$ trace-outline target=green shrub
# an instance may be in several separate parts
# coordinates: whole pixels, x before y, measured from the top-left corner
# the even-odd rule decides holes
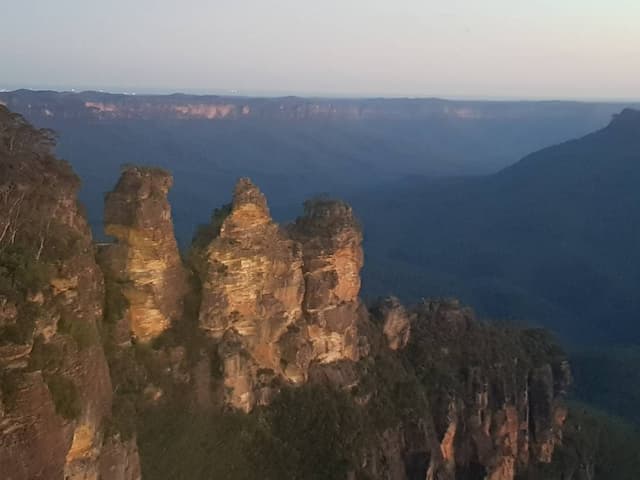
[[[271,434],[269,425],[262,423],[260,417],[254,414],[247,415],[235,412],[219,413],[193,413],[179,404],[148,410],[142,415],[138,433],[138,443],[140,450],[143,477],[158,480],[197,479],[260,480],[304,479],[298,472],[299,459],[296,451],[292,451],[278,439]]]
[[[219,235],[223,223],[230,213],[232,208],[231,204],[226,204],[219,208],[216,208],[212,214],[210,223],[199,225],[196,233],[193,239],[193,247],[199,249],[203,249],[207,247],[209,243]]]
[[[30,292],[34,292],[43,289],[47,284],[53,273],[53,266],[43,261],[36,261],[36,252],[32,249],[15,243],[0,250],[0,277],[3,279],[0,283],[0,288],[6,291],[11,290],[22,295],[24,297]]]
[[[271,405],[262,412],[264,422],[270,426],[271,433],[283,443],[287,451],[294,452],[299,462],[296,467],[296,478],[311,479],[328,479],[346,478],[347,473],[355,464],[354,460],[363,445],[362,433],[366,424],[362,409],[355,404],[352,397],[346,392],[322,386],[307,385],[302,387],[284,390],[276,397]]]
[[[552,462],[547,465],[535,465],[531,469],[529,478],[543,478],[547,480],[561,480],[567,478],[593,478],[597,480],[636,480],[640,471],[640,431],[622,420],[583,404],[574,403],[569,406],[569,415],[564,428],[562,445],[556,448]]]
[[[18,309],[17,322],[12,325],[8,325],[0,329],[0,344],[12,343],[16,344],[27,343],[31,340],[36,320],[42,313],[40,306],[27,300],[29,293],[40,291],[47,285],[52,273],[52,267],[46,263],[35,261],[35,251],[17,245],[10,245],[0,249],[0,295],[17,305]]]
[[[203,224],[199,225],[192,241],[191,247],[188,253],[188,262],[195,271],[202,274],[207,267],[207,263],[205,257],[206,253],[206,249],[210,242],[219,236],[222,225],[224,221],[231,212],[232,204],[226,204],[221,207],[214,210],[211,217],[211,221],[207,224]]]

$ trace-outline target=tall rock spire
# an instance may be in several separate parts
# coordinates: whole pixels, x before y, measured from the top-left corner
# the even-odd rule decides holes
[[[356,324],[360,316],[367,314],[358,297],[361,285],[360,274],[364,259],[362,247],[362,232],[350,206],[340,201],[321,199],[305,201],[305,215],[297,219],[291,230],[292,236],[301,243],[303,254],[303,267],[305,278],[305,294],[303,306],[309,325],[309,334],[314,346],[314,356],[322,363],[345,359],[358,360],[361,346]]]
[[[128,304],[120,321],[120,336],[122,341],[128,332],[139,341],[146,342],[160,335],[182,314],[182,302],[186,287],[186,277],[177,247],[167,195],[173,181],[170,174],[159,168],[127,167],[123,171],[120,179],[113,192],[107,193],[105,205],[105,232],[116,239],[116,243],[103,249],[101,257],[107,279],[117,282]]]
[[[238,408],[249,410],[259,399],[258,370],[269,371],[275,374],[283,373],[279,341],[293,324],[301,320],[304,285],[302,270],[302,255],[299,245],[293,241],[271,219],[265,197],[250,180],[243,178],[236,185],[231,210],[222,223],[218,237],[211,240],[204,253],[206,267],[202,269],[202,299],[199,319],[201,328],[212,337],[221,341],[220,352],[224,364],[225,384],[229,392],[227,401]]]

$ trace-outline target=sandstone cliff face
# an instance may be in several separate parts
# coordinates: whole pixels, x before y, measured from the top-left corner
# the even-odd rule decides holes
[[[214,339],[218,340],[229,404],[248,411],[255,405],[267,403],[274,390],[267,386],[278,378],[295,384],[306,381],[310,362],[329,363],[341,360],[358,360],[363,340],[358,333],[357,322],[368,315],[358,298],[363,257],[361,246],[362,236],[349,207],[342,203],[325,201],[308,203],[306,214],[286,231],[272,221],[264,196],[248,179],[241,179],[237,184],[230,212],[221,225],[219,234],[205,249],[204,268],[200,268],[202,279],[202,298],[199,325]]]
[[[157,168],[129,167],[123,171],[120,179],[113,192],[107,194],[105,206],[105,232],[116,239],[116,243],[103,247],[100,258],[108,280],[117,283],[128,305],[122,312],[121,327],[117,330],[121,341],[126,341],[127,329],[137,341],[147,342],[157,337],[182,316],[182,303],[186,290],[186,276],[179,254],[174,234],[170,207],[166,196],[172,184],[172,177],[166,172]]]
[[[404,459],[423,458],[414,478],[441,479],[467,478],[474,479],[513,480],[518,473],[526,472],[529,464],[550,462],[555,448],[561,442],[563,425],[566,415],[563,399],[571,379],[566,362],[555,350],[539,351],[545,341],[538,331],[521,331],[505,332],[493,327],[483,325],[475,319],[471,310],[454,301],[427,302],[413,311],[411,338],[403,354],[417,366],[417,374],[436,388],[430,394],[429,411],[424,413],[426,421],[401,426]],[[386,478],[404,478],[389,474]]]
[[[272,343],[280,337],[289,325],[301,317],[301,303],[304,290],[301,251],[299,245],[292,241],[271,219],[264,195],[247,179],[241,179],[236,186],[231,212],[222,225],[219,236],[207,247],[207,270],[203,285],[204,293],[200,311],[200,325],[215,338],[221,338],[225,331],[232,329],[247,339],[261,343]],[[264,358],[261,363],[276,366],[272,359]]]
[[[199,317],[199,326],[220,343],[219,351],[222,359],[225,386],[229,392],[228,400],[231,405],[247,411],[261,401],[259,371],[270,380],[273,375],[284,374],[290,381],[300,381],[304,376],[296,369],[283,367],[280,341],[295,324],[301,320],[302,312],[301,305],[304,291],[301,248],[271,219],[264,195],[247,179],[241,179],[235,189],[231,210],[221,226],[219,235],[204,249],[205,265],[202,272],[202,298]]]
[[[290,230],[293,237],[302,245],[305,288],[303,306],[308,323],[309,335],[313,345],[314,357],[322,364],[344,359],[357,360],[360,355],[360,349],[367,349],[358,333],[357,324],[359,319],[366,316],[358,296],[361,284],[360,271],[363,265],[362,236],[361,230],[350,207],[342,202],[319,199],[305,202],[305,215],[297,219]]]
[[[67,164],[54,158],[50,151],[52,140],[48,133],[35,130],[18,117],[0,107],[0,201],[0,300],[4,312],[0,335],[0,365],[2,377],[0,388],[0,470],[5,479],[97,479],[103,442],[103,421],[111,415],[112,390],[107,363],[98,335],[98,326],[101,321],[104,290],[102,275],[95,262],[91,233],[76,200],[79,181]]]

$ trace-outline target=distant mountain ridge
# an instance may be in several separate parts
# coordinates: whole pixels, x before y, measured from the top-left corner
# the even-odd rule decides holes
[[[404,292],[409,297],[420,294],[412,291],[412,285],[427,283],[443,294],[459,295],[480,307],[483,314],[495,317],[513,317],[533,322],[546,320],[546,325],[561,332],[566,340],[630,343],[640,341],[640,328],[635,321],[640,312],[637,293],[640,288],[640,195],[637,187],[640,182],[640,110],[626,109],[614,117],[608,126],[587,136],[538,151],[494,175],[451,182],[434,182],[381,190],[353,202],[363,212],[364,222],[379,235],[369,236],[371,256],[369,262],[382,270],[365,273],[365,285],[371,294],[389,290]],[[400,233],[392,248],[378,248],[385,231],[394,235]],[[396,279],[384,278],[382,271],[402,272]]]
[[[98,238],[102,235],[102,196],[116,181],[123,163],[143,163],[157,165],[174,172],[177,187],[172,191],[172,203],[177,214],[176,235],[183,246],[188,244],[197,224],[207,221],[209,213],[205,205],[222,205],[238,177],[251,176],[270,198],[274,215],[279,220],[294,218],[303,199],[324,192],[341,198],[404,178],[491,174],[540,148],[583,135],[607,124],[613,115],[628,105],[611,103],[452,101],[440,99],[380,99],[262,98],[185,95],[129,95],[98,92],[64,92],[19,90],[0,93],[0,101],[39,127],[51,128],[59,134],[58,155],[68,160],[84,181],[79,197],[87,207],[89,220]]]
[[[0,92],[0,101],[12,109],[27,114],[33,118],[40,116],[45,117],[100,119],[201,119],[213,120],[246,118],[302,120],[319,119],[347,119],[351,120],[392,119],[400,120],[433,118],[474,120],[487,119],[520,119],[540,115],[554,117],[570,116],[575,112],[583,114],[595,114],[619,110],[628,104],[620,102],[602,103],[547,101],[485,101],[449,100],[437,98],[364,98],[360,99],[299,97],[293,96],[267,98],[236,96],[176,94],[164,95],[153,95],[119,94],[93,91],[73,92],[35,91],[22,89],[10,92]]]

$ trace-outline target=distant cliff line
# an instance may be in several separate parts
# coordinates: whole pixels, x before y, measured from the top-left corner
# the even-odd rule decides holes
[[[460,121],[473,121],[483,119],[516,119],[535,115],[560,116],[569,114],[574,110],[589,112],[600,110],[611,112],[634,106],[640,107],[640,103],[611,102],[607,103],[565,101],[509,101],[451,100],[436,98],[329,98],[289,96],[281,97],[257,97],[177,94],[163,95],[140,95],[109,93],[92,91],[71,92],[17,90],[9,92],[0,92],[0,103],[31,118],[88,119],[101,120],[130,119],[219,120],[241,119],[304,120],[393,120],[448,119]]]

